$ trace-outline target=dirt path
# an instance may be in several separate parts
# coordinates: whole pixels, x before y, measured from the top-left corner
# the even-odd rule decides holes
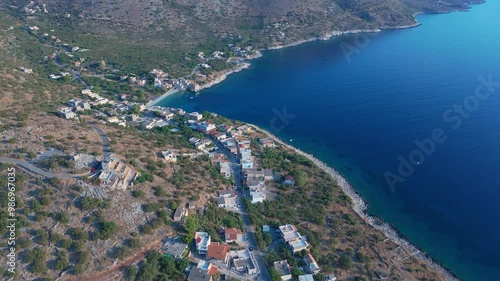
[[[82,277],[75,277],[77,276],[68,277],[63,276],[58,280],[71,281],[102,281],[121,280],[121,272],[120,272],[123,268],[136,263],[145,258],[148,252],[152,250],[159,250],[162,244],[160,240],[157,240],[143,248],[137,253],[127,258],[119,264],[113,266],[105,271],[95,273],[95,274]]]

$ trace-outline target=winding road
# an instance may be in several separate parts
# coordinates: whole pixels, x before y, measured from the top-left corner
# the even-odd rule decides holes
[[[79,179],[83,176],[89,175],[89,173],[77,174],[67,174],[65,173],[57,174],[46,171],[36,166],[35,166],[33,162],[19,159],[11,158],[4,158],[0,157],[0,161],[1,163],[5,163],[14,164],[20,166],[28,171],[39,175],[48,178],[52,178],[56,177],[62,179]]]
[[[17,165],[23,168],[29,172],[34,173],[43,177],[52,178],[56,177],[60,179],[80,179],[84,176],[90,175],[90,172],[80,174],[54,173],[44,170],[40,168],[35,165],[34,161],[29,161],[20,159],[12,158],[8,158],[0,157],[0,163],[4,163],[13,164]],[[109,145],[109,140],[103,131],[90,122],[86,123],[98,133],[102,141],[102,147],[104,158],[105,160],[111,153]]]

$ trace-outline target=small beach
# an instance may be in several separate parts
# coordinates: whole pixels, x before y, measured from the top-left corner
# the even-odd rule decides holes
[[[146,108],[149,108],[155,105],[162,100],[169,96],[178,92],[180,91],[176,89],[170,89],[170,90],[163,94],[163,95],[156,97],[155,97],[146,104]]]

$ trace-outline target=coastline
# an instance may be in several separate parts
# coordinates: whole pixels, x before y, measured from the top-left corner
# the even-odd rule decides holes
[[[251,126],[262,132],[268,137],[287,148],[292,150],[296,153],[305,157],[311,161],[326,173],[332,176],[342,190],[352,201],[351,206],[355,213],[368,224],[383,233],[386,238],[398,245],[411,252],[413,256],[427,263],[433,268],[444,276],[447,281],[460,281],[460,279],[438,262],[434,260],[404,237],[401,236],[394,227],[377,217],[368,215],[367,213],[368,205],[360,195],[341,173],[320,160],[313,155],[305,152],[291,145],[287,144],[278,137],[268,131],[253,124],[248,124]]]
[[[426,12],[421,11],[413,14],[414,24],[383,27],[372,29],[356,29],[341,31],[337,30],[328,32],[321,37],[315,37],[304,39],[281,45],[258,49],[255,55],[247,59],[247,61],[240,64],[233,68],[221,71],[223,73],[212,81],[201,85],[200,87],[194,91],[196,93],[221,83],[230,75],[252,67],[250,61],[262,57],[262,52],[270,50],[277,50],[295,46],[316,41],[325,41],[337,36],[350,34],[369,33],[378,33],[387,30],[395,30],[415,28],[422,24],[417,21],[416,17],[421,14],[426,14]],[[469,6],[462,9],[449,10],[436,13],[437,14],[442,14],[460,11],[466,11],[471,8],[471,5],[481,4],[487,2],[484,0],[473,0],[468,3]],[[163,95],[147,103],[146,107],[150,107],[154,105],[164,98],[174,93],[169,93],[172,89]]]
[[[147,107],[145,108],[149,108],[155,105],[160,101],[165,98],[175,93],[179,92],[179,90],[175,89],[170,89],[170,90],[166,92],[162,95],[154,98],[149,101],[145,106]]]
[[[242,63],[241,63],[235,67],[227,70],[223,70],[220,76],[218,76],[213,80],[205,84],[200,85],[199,89],[198,89],[194,92],[198,92],[204,89],[205,89],[209,88],[226,80],[229,75],[240,72],[241,71],[247,69],[251,67],[251,64],[248,62],[244,62]],[[254,59],[262,56],[259,50],[258,54],[254,57],[250,59]]]
[[[222,74],[214,79],[214,80],[200,86],[195,92],[198,92],[204,89],[209,88],[222,82],[230,75],[241,71],[247,69],[251,67],[251,63],[249,61],[262,57],[262,52],[272,50],[277,50],[301,45],[307,43],[318,41],[326,41],[332,39],[333,37],[350,34],[373,33],[378,33],[387,30],[405,29],[417,27],[421,25],[421,23],[417,22],[415,18],[415,24],[381,28],[371,29],[357,29],[342,31],[337,30],[329,32],[325,34],[321,37],[314,37],[306,39],[296,41],[282,45],[274,46],[257,50],[257,54],[247,60],[248,61],[240,64],[234,68],[222,71]],[[415,17],[419,14],[421,14],[424,12],[420,12],[413,15]],[[156,102],[162,99],[160,98]]]
[[[377,230],[382,232],[386,238],[410,252],[416,258],[426,263],[438,272],[442,274],[446,281],[460,281],[462,280],[441,264],[430,257],[425,251],[421,250],[398,232],[394,227],[380,218],[373,216],[367,215],[368,205],[361,196],[342,174],[314,156],[286,143],[279,138],[268,131],[261,128],[253,124],[247,123],[278,143],[300,155],[304,156],[325,172],[332,176],[342,190],[344,194],[351,198],[352,202],[351,206],[355,213],[368,224]],[[259,54],[249,59],[249,61],[262,56],[260,52],[271,50],[277,50],[317,41],[325,41],[341,35],[365,33],[376,33],[388,30],[394,30],[414,28],[422,25],[416,20],[416,16],[427,13],[424,12],[413,13],[415,24],[387,27],[383,27],[375,29],[358,29],[342,31],[332,31],[321,37],[314,37],[263,49],[259,49]],[[241,71],[250,67],[250,62],[245,62],[243,67],[240,65],[235,68],[223,71],[222,75],[209,83],[202,85],[200,90],[211,87],[224,81],[230,75]],[[466,8],[437,13],[435,14],[442,14],[468,10]],[[470,2],[471,5],[484,3],[486,1],[480,0]]]

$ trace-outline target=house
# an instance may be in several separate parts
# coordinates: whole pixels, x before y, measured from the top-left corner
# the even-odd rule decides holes
[[[242,169],[250,169],[254,168],[254,159],[252,155],[251,154],[251,150],[247,148],[239,148],[240,158],[240,162]],[[240,145],[240,143],[237,144]]]
[[[245,149],[250,149],[251,143],[251,141],[247,139],[239,139],[237,143],[238,143],[238,147],[240,150]]]
[[[218,130],[225,133],[230,132],[233,128],[234,127],[224,124],[222,124],[218,126]]]
[[[228,198],[231,197],[235,197],[236,195],[236,193],[232,190],[224,190],[220,191],[219,189],[218,193],[218,197]]]
[[[211,238],[209,234],[205,232],[196,232],[194,237],[195,241],[196,248],[199,254],[202,255],[206,255],[208,250],[208,248],[211,243]]]
[[[193,210],[195,210],[197,206],[197,202],[195,201],[189,201],[188,204],[188,209]]]
[[[237,130],[231,130],[230,132],[229,130],[229,135],[234,138],[242,135],[242,132]]]
[[[152,118],[149,118],[145,120],[141,123],[141,127],[142,127],[146,129],[151,129],[155,126],[156,120]]]
[[[204,140],[201,140],[197,143],[195,145],[196,149],[201,150],[205,149],[208,146],[212,144],[212,142],[211,141],[207,139],[202,139]]]
[[[212,276],[216,274],[217,274],[218,270],[217,267],[213,266],[213,264],[207,261],[200,259],[196,267],[201,269],[207,272],[208,272],[208,274]]]
[[[116,116],[111,116],[113,117],[110,117],[106,120],[110,123],[119,123],[120,121],[120,119]]]
[[[189,118],[193,120],[200,121],[202,118],[203,120],[203,115],[197,112],[193,112],[189,114]]]
[[[173,219],[174,222],[181,222],[183,218],[187,215],[187,210],[182,206],[178,206],[174,214]]]
[[[309,245],[306,240],[304,240],[301,236],[301,238],[287,243],[294,254],[295,253],[300,252],[304,250],[310,250]]]
[[[281,260],[283,261],[278,261],[273,263],[274,268],[276,271],[280,276],[283,281],[291,280],[292,279],[292,275],[287,260]]]
[[[314,258],[311,253],[307,253],[304,257],[305,266],[307,270],[310,274],[315,274],[319,272],[320,272],[320,268],[318,265],[318,264]]]
[[[234,268],[238,271],[247,274],[252,275],[257,273],[256,264],[255,260],[254,259],[250,254],[250,252],[246,249],[242,249],[244,250],[236,251],[231,251],[230,254]]]
[[[281,237],[285,242],[292,241],[298,238],[300,238],[300,234],[298,233],[297,229],[294,225],[289,224],[285,225],[279,226],[279,233]]]
[[[72,109],[68,107],[66,107],[58,109],[58,114],[66,119],[72,119],[77,117],[76,113],[72,111]]]
[[[309,245],[306,240],[302,237],[295,226],[290,224],[288,224],[279,227],[279,232],[281,237],[285,243],[289,246],[293,253],[295,253],[299,252],[303,250],[309,250]]]
[[[184,257],[184,256],[188,251],[188,245],[183,243],[180,243],[169,240],[163,246],[160,252],[164,255],[168,255],[173,257],[176,259],[180,259]]]
[[[163,80],[158,78],[154,78],[154,79],[153,83],[154,87],[161,88],[162,86],[162,84]]]
[[[214,124],[207,122],[201,122],[203,123],[199,123],[197,129],[202,132],[204,133],[208,133],[212,132],[216,130],[216,126]]]
[[[165,77],[169,75],[163,71],[159,69],[157,70],[158,69],[154,69],[150,71],[149,74],[154,77],[159,78]]]
[[[220,132],[221,133],[217,133],[215,136],[215,139],[219,141],[225,140],[227,137],[226,133]]]
[[[274,180],[274,171],[271,169],[265,169],[263,170],[264,176],[264,180],[266,181],[270,180]]]
[[[251,158],[247,159],[242,159],[240,160],[240,164],[242,169],[249,169],[254,168],[254,160],[252,156]]]
[[[301,281],[314,281],[314,276],[312,274],[308,274],[306,275],[302,275],[298,276],[298,280]]]
[[[211,275],[207,271],[197,267],[196,267],[192,269],[188,276],[187,281],[211,281],[213,280]]]
[[[98,96],[94,102],[92,103],[95,105],[101,105],[109,103],[109,100],[106,98],[105,98]]]
[[[216,204],[221,208],[236,208],[236,202],[234,197],[219,197],[217,198],[216,199]]]
[[[236,144],[237,143],[233,140],[235,139],[229,138],[231,139],[227,139],[221,142],[227,150],[228,149],[231,153],[236,154],[238,151]]]
[[[244,234],[239,229],[235,228],[225,228],[224,231],[225,239],[226,243],[237,242],[235,243],[240,243],[244,241]]]
[[[145,86],[147,81],[144,79],[137,79],[136,82],[137,85],[140,86]]]
[[[224,176],[225,178],[229,179],[231,176],[231,167],[229,162],[221,162],[219,163],[220,169],[220,174]]]
[[[217,260],[222,261],[226,264],[228,264],[229,258],[228,251],[229,253],[229,246],[227,245],[222,244],[218,243],[211,243],[208,247],[207,253],[207,257]]]
[[[239,152],[241,159],[250,159],[251,157],[251,152],[253,152],[249,149],[245,148],[239,148]],[[238,144],[239,146],[239,143]]]
[[[99,178],[104,185],[112,188],[125,189],[138,177],[138,172],[131,166],[126,163],[125,160],[111,153],[101,164],[102,168],[102,172],[99,176]]]
[[[189,139],[189,142],[196,145],[197,143],[201,141],[199,138],[193,137]]]
[[[194,82],[191,82],[187,85],[189,85],[188,87],[190,91],[197,92],[201,90],[202,88],[199,84]]]
[[[290,175],[286,175],[283,182],[283,185],[288,185],[293,186],[295,185],[295,181],[294,177]]]
[[[250,197],[252,204],[261,203],[266,199],[266,195],[265,191],[257,190],[250,190]]]
[[[337,280],[335,275],[332,273],[331,274],[324,276],[326,277],[325,281],[335,281]]]
[[[252,127],[251,127],[248,125],[243,125],[239,127],[238,126],[237,130],[244,133],[248,133],[252,132]]]
[[[176,163],[177,161],[177,155],[170,150],[166,150],[168,151],[163,151],[161,152],[163,157],[167,162]]]
[[[174,81],[173,81],[172,85],[173,85],[175,89],[184,91],[185,90],[189,87],[189,85],[187,81],[183,79],[179,79]]]
[[[29,74],[33,73],[33,70],[29,68],[20,67],[22,68],[20,68],[24,73]]]
[[[173,118],[175,115],[175,114],[167,110],[160,112],[160,116],[164,117],[163,118],[168,120]]]

